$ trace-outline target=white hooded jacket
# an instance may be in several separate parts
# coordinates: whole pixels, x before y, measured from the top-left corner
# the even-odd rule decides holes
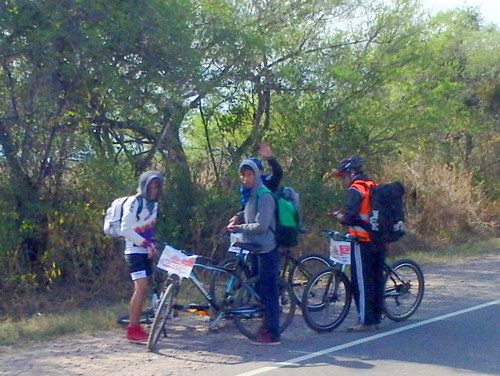
[[[147,249],[141,246],[145,240],[154,240],[155,228],[158,212],[158,202],[148,200],[147,193],[147,188],[153,179],[157,179],[163,183],[164,179],[163,175],[157,171],[150,170],[145,172],[140,176],[138,189],[136,195],[125,201],[123,208],[123,214],[121,224],[121,233],[125,240],[125,254],[148,254]],[[138,210],[141,205],[142,200],[142,208],[138,214]]]

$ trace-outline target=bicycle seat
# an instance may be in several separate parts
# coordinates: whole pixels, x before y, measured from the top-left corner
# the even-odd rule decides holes
[[[261,250],[261,246],[253,243],[248,243],[237,242],[233,243],[233,246],[241,249],[242,250],[246,250],[250,252],[258,252]]]

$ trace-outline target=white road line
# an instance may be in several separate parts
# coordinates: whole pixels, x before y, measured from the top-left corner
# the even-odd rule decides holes
[[[251,376],[265,373],[282,367],[294,365],[303,361],[335,352],[351,347],[402,332],[409,330],[449,318],[467,313],[473,311],[485,308],[493,305],[500,304],[500,299],[465,309],[440,316],[402,327],[378,334],[336,346],[312,353],[295,358],[269,366],[263,367],[255,370],[242,373],[234,376]]]

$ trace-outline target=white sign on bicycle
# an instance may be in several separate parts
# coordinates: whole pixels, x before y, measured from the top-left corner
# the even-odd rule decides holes
[[[168,245],[166,245],[164,249],[158,262],[157,267],[166,271],[172,274],[175,274],[182,278],[188,278],[191,273],[197,257],[197,255],[190,256],[186,255],[180,251]]]
[[[241,248],[239,247],[234,246],[234,243],[238,242],[242,242],[242,233],[231,233],[230,236],[230,244],[231,244],[227,251],[228,252],[234,253],[238,253],[239,254],[241,252],[245,254],[247,254],[250,252],[247,250],[241,250]]]
[[[350,258],[351,250],[351,242],[339,241],[330,239],[330,259],[335,262],[346,265],[350,265],[351,261],[351,256]]]

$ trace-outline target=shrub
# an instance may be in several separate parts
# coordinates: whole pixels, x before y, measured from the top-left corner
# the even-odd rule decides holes
[[[386,168],[381,174],[385,177],[378,182],[398,180],[405,184],[407,191],[406,197],[408,220],[408,230],[419,237],[440,245],[446,242],[462,241],[473,235],[482,234],[491,230],[493,226],[491,215],[487,210],[488,206],[488,200],[480,184],[475,182],[473,173],[462,168],[421,159],[417,159],[407,163],[401,163],[395,168],[393,164],[390,170]]]

